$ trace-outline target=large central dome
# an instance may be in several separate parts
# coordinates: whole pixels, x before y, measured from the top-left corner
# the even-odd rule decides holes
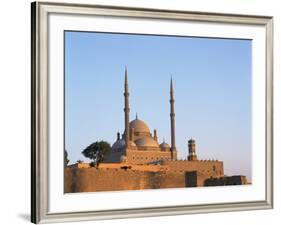
[[[135,120],[131,121],[129,125],[130,127],[131,128],[129,129],[134,128],[134,132],[146,133],[150,133],[150,132],[149,128],[144,121],[140,120],[137,117]]]
[[[147,136],[148,137],[143,137],[139,139],[138,138],[135,142],[137,146],[144,147],[159,147],[158,143],[151,137]]]

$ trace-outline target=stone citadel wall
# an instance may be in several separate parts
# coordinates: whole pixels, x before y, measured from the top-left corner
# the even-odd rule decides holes
[[[64,193],[83,192],[108,191],[130,190],[151,189],[165,188],[178,187],[185,187],[185,177],[183,173],[152,172],[144,171],[140,171],[120,169],[104,169],[88,168],[76,169],[66,168],[64,178]]]
[[[237,175],[239,176],[218,177],[220,178],[209,178],[205,180],[204,185],[207,186],[218,186],[231,185],[235,185],[248,184],[247,180],[245,176]]]
[[[154,165],[142,165],[123,163],[101,163],[98,168],[92,167],[87,163],[79,163],[65,167],[64,182],[64,189],[65,193],[82,192],[109,191],[132,190],[150,189],[169,188],[197,187],[200,186],[211,186],[234,185],[248,184],[247,180],[245,176],[233,176],[229,177],[224,175],[223,166],[223,162],[215,160],[197,160],[193,161],[181,160],[177,160],[173,161],[164,161],[160,164]]]
[[[107,168],[105,163],[101,164],[100,168],[88,167],[87,169],[86,165],[74,167],[74,166],[65,168],[64,182],[65,182],[64,190],[66,193],[79,192],[109,191],[132,190],[149,189],[170,188],[191,187],[204,186],[207,179],[215,177],[219,177],[217,171],[213,171],[213,165],[215,165],[218,171],[223,170],[223,166],[222,162],[209,162],[207,161],[203,163],[189,162],[182,163],[181,161],[165,162],[169,164],[173,163],[175,167],[170,168],[168,165],[164,165],[128,166],[116,167],[119,165],[109,164]]]
[[[187,171],[197,171],[198,173],[199,174],[204,175],[208,177],[219,177],[224,176],[224,170],[223,163],[222,161],[214,160],[197,160],[193,161],[181,160],[176,160],[174,161],[164,161],[163,165],[168,167],[169,169],[170,167],[170,171],[178,172]]]

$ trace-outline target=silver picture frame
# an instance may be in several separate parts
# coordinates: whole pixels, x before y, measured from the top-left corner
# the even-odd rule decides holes
[[[71,4],[59,3],[33,2],[31,6],[31,43],[32,49],[31,82],[32,120],[31,158],[31,222],[36,223],[91,220],[156,216],[218,212],[248,210],[269,209],[273,208],[273,18],[269,16],[226,14],[202,12],[195,12],[153,9],[147,8],[135,8],[95,5]],[[94,211],[55,213],[50,213],[48,207],[49,203],[48,192],[48,166],[50,162],[48,160],[48,137],[49,133],[48,126],[48,101],[49,97],[48,68],[48,15],[52,13],[58,13],[72,15],[98,15],[114,17],[123,17],[185,21],[190,21],[211,22],[242,25],[256,25],[265,27],[266,31],[266,53],[265,57],[266,69],[265,73],[266,75],[266,94],[265,98],[266,104],[266,129],[265,136],[266,144],[265,148],[266,162],[266,173],[265,192],[266,199],[262,201],[253,201],[237,203],[231,203],[199,205],[183,205],[146,208]]]

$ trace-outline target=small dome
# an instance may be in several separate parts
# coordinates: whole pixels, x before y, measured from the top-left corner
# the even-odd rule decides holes
[[[195,143],[195,140],[191,138],[191,139],[188,140],[188,143]]]
[[[136,118],[135,120],[131,121],[129,127],[130,125],[130,129],[133,128],[134,128],[134,132],[149,133],[150,133],[149,127],[147,126],[145,122]]]
[[[147,136],[140,138],[135,141],[135,142],[137,146],[146,147],[159,147],[158,143],[151,137]]]
[[[119,140],[117,140],[112,146],[112,150],[120,149],[124,147],[125,145],[125,141],[121,139]]]
[[[170,148],[169,144],[165,142],[163,142],[160,144],[160,148]]]
[[[112,150],[114,150],[121,149],[125,147],[125,140],[121,139],[119,140],[117,140],[112,146]],[[137,145],[132,141],[130,141],[130,146],[136,147],[135,146]]]

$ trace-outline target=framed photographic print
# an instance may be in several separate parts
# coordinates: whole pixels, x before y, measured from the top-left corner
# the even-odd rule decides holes
[[[273,18],[269,16],[219,14],[204,12],[193,12],[109,6],[34,2],[32,7],[32,200],[31,220],[35,223],[121,218],[262,209],[273,208],[273,74],[272,70],[273,60]]]

